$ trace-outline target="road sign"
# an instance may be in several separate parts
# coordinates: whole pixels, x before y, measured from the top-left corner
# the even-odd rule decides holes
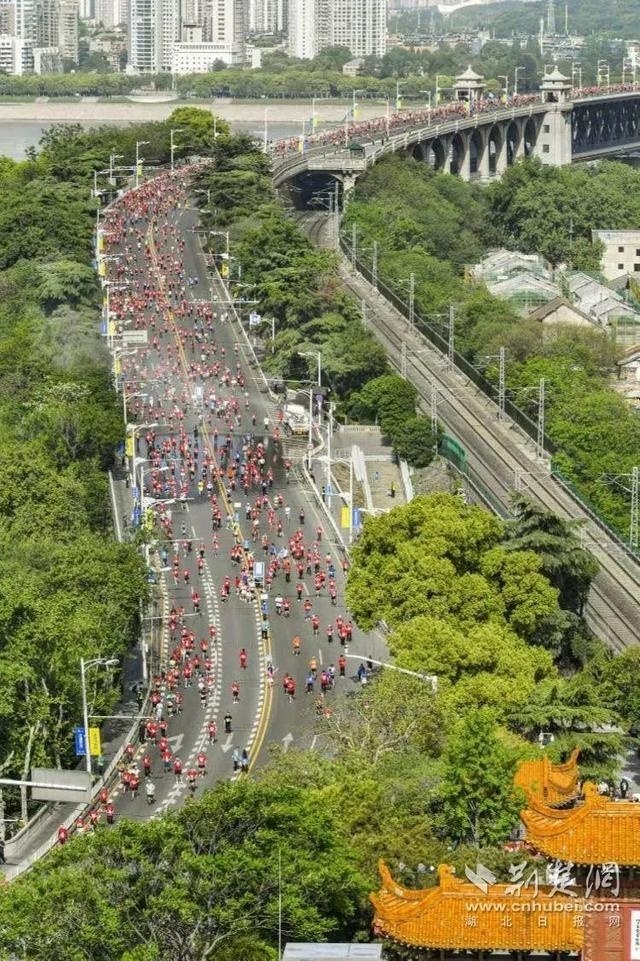
[[[132,330],[124,330],[122,336],[123,346],[142,345],[146,345],[148,342],[148,331],[146,330],[130,329]]]
[[[33,800],[63,802],[75,804],[91,800],[91,778],[87,771],[73,771],[43,768],[31,768],[31,781],[38,785],[32,787],[32,796]]]
[[[102,752],[100,727],[91,727],[89,730],[89,746],[91,755],[98,757]]]
[[[86,742],[85,729],[81,726],[74,727],[74,748],[76,756],[86,756]]]
[[[258,326],[262,321],[262,316],[256,311],[252,311],[249,315],[249,326],[251,327]]]
[[[352,527],[355,529],[360,529],[362,526],[362,512],[360,508],[353,508],[352,515]]]

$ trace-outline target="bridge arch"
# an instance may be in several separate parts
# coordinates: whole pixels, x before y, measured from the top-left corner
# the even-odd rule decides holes
[[[450,172],[456,175],[460,175],[464,173],[469,159],[469,139],[459,132],[452,137],[450,145]]]
[[[427,143],[427,161],[434,171],[439,172],[445,172],[447,168],[448,154],[448,145],[441,138],[437,137],[435,139]]]
[[[490,129],[487,136],[488,168],[489,176],[496,176],[500,172],[502,151],[505,143],[504,129],[499,124],[494,124]]]
[[[478,127],[471,134],[468,140],[469,159],[470,171],[471,176],[477,175],[483,172],[485,165],[485,152],[487,149],[487,144],[482,132]]]
[[[524,156],[529,157],[534,155],[538,138],[540,128],[534,117],[529,117],[524,124],[522,133],[523,149]]]
[[[521,130],[516,122],[512,120],[508,125],[505,133],[506,147],[506,160],[507,166],[513,165],[518,157],[521,146],[522,138]]]

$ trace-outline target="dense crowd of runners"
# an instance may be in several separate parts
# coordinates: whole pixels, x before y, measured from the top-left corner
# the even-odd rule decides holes
[[[345,650],[354,629],[349,617],[339,611],[338,576],[346,571],[347,560],[336,561],[324,541],[322,528],[308,523],[303,509],[292,504],[291,464],[282,454],[283,410],[268,415],[255,404],[259,393],[248,391],[248,373],[232,336],[219,337],[229,324],[225,303],[192,299],[197,279],[186,275],[183,256],[185,241],[172,213],[187,204],[188,179],[179,172],[164,175],[125,195],[105,213],[102,230],[110,259],[110,314],[116,329],[147,331],[147,344],[135,350],[120,350],[121,378],[133,431],[139,503],[131,521],[144,525],[153,522],[169,599],[165,622],[166,652],[153,676],[147,717],[141,725],[140,743],[128,745],[118,769],[118,798],[144,796],[153,805],[158,777],[168,777],[194,794],[218,742],[218,716],[208,710],[218,690],[223,734],[234,733],[233,708],[243,699],[243,676],[256,653],[257,637],[223,636],[211,595],[213,585],[219,605],[256,603],[260,611],[262,639],[268,638],[275,618],[292,639],[290,661],[283,670],[270,661],[259,666],[266,686],[280,685],[285,702],[294,702],[301,690],[313,697],[318,715],[329,711],[326,699],[336,680],[347,675]],[[206,737],[187,761],[172,750],[171,737],[176,718],[189,711],[205,712]],[[77,820],[78,832],[115,819],[115,793],[104,788],[88,817]],[[221,683],[222,645],[236,648],[237,677]],[[195,536],[189,506],[208,504],[208,531]],[[231,774],[247,773],[251,764],[248,746],[231,753]],[[317,662],[320,637],[336,652],[324,665]],[[319,597],[328,598],[335,617],[322,619],[317,606]],[[297,631],[284,626],[295,607],[299,612]],[[257,585],[254,574],[258,560],[263,573]],[[66,842],[68,829],[60,828],[59,842]]]
[[[382,116],[365,121],[350,121],[325,131],[302,138],[298,136],[279,140],[270,144],[270,152],[275,156],[281,158],[291,153],[319,146],[332,146],[336,148],[343,148],[353,141],[362,142],[372,142],[406,130],[421,126],[435,126],[459,118],[487,113],[508,107],[518,108],[540,102],[540,93],[530,94],[519,94],[499,98],[487,96],[470,100],[458,100],[445,103],[433,108],[399,110],[387,116]],[[637,84],[614,84],[607,87],[585,87],[572,90],[572,98],[577,100],[602,95],[637,91]]]

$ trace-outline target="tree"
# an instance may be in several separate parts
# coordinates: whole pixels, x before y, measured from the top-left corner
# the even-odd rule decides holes
[[[560,593],[560,606],[581,616],[592,581],[598,570],[598,564],[594,557],[581,546],[576,523],[563,520],[521,494],[513,498],[515,519],[507,525],[505,547],[510,550],[534,552],[540,559],[541,570]]]
[[[116,961],[126,957],[155,961],[170,957],[179,961],[199,961],[204,957],[223,958],[229,944],[245,943],[255,958],[268,957],[277,940],[280,893],[285,940],[322,940],[329,937],[348,937],[366,888],[337,828],[337,818],[317,791],[306,795],[299,789],[245,781],[220,786],[177,814],[143,824],[125,821],[115,830],[72,841],[0,895],[0,920],[5,948],[25,951],[33,961],[79,961],[80,957]]]
[[[450,837],[461,843],[468,841],[478,846],[498,844],[508,838],[517,824],[524,799],[514,787],[513,782],[519,752],[507,745],[492,717],[490,709],[471,711],[455,728],[446,747],[443,759],[443,779],[441,788],[437,793],[437,804],[441,811],[441,822]]]
[[[397,427],[393,437],[393,448],[397,457],[407,461],[412,467],[423,468],[431,463],[435,455],[435,447],[437,439],[433,433],[431,421],[419,414],[408,419],[404,423]]]

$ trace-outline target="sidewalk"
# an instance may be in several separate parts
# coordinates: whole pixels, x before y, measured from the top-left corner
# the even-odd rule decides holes
[[[6,865],[0,866],[0,874],[9,880],[18,875],[35,860],[35,855],[55,841],[58,828],[64,823],[73,822],[90,804],[52,803],[46,804],[20,832],[5,842]],[[106,771],[121,751],[139,711],[137,692],[143,682],[143,645],[146,641],[146,632],[143,625],[141,637],[122,662],[122,694],[113,714],[122,716],[105,721],[102,727],[102,770]],[[114,529],[119,540],[126,539],[128,522],[132,513],[133,502],[124,469],[117,469],[112,476],[112,509],[114,513]],[[93,758],[93,770],[98,771],[97,758]],[[84,758],[78,760],[77,768],[84,767]]]

